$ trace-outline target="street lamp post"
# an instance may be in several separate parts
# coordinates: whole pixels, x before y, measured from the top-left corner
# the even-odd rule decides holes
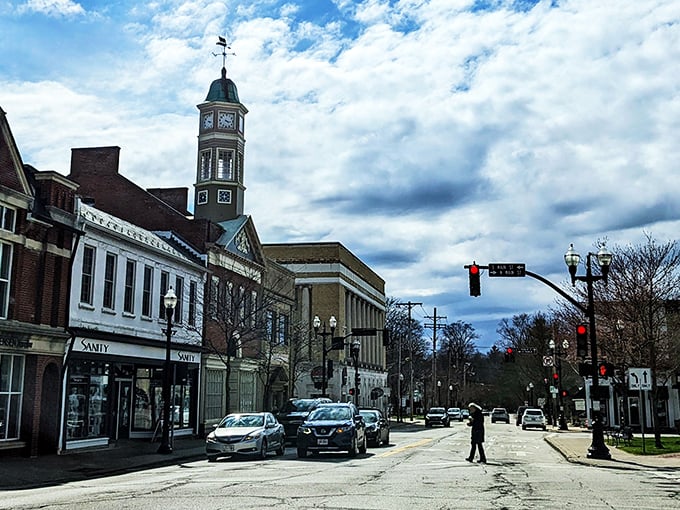
[[[534,385],[531,381],[527,386],[527,391],[529,395],[529,406],[532,407],[534,406],[533,401],[534,403],[533,389],[534,391]]]
[[[171,380],[170,376],[171,366],[171,356],[172,316],[177,303],[177,297],[171,286],[165,295],[163,299],[166,314],[167,326],[164,332],[166,333],[166,349],[164,366],[163,371],[163,385],[162,389],[163,405],[162,432],[161,442],[157,452],[163,454],[168,454],[172,453],[173,449],[170,443],[170,420]]]
[[[448,406],[451,407],[452,405],[452,399],[453,385],[450,384],[448,388],[449,391],[448,396]]]
[[[441,406],[441,387],[442,385],[441,380],[438,380],[437,383],[437,393],[438,391],[437,398],[438,402],[437,403],[438,406]]]
[[[568,428],[564,411],[564,404],[562,390],[563,385],[562,381],[561,358],[566,353],[570,343],[565,339],[562,343],[563,350],[560,350],[556,345],[552,338],[549,343],[550,348],[554,354],[555,358],[558,382],[558,389],[557,387],[558,394],[559,416],[559,430],[568,430]]]
[[[563,257],[571,275],[572,286],[577,281],[585,282],[587,286],[587,314],[589,321],[591,358],[592,368],[591,403],[592,417],[592,443],[588,450],[588,458],[610,459],[611,455],[604,441],[604,433],[599,406],[595,410],[594,399],[599,397],[598,359],[594,304],[593,283],[602,279],[606,283],[608,274],[612,259],[612,254],[603,247],[596,254],[589,252],[586,259],[586,276],[576,276],[577,267],[580,261],[580,255],[574,251],[573,243]],[[593,254],[596,258],[601,271],[601,275],[593,275],[591,264]]]
[[[329,352],[326,347],[326,339],[328,336],[333,337],[337,323],[337,319],[332,315],[329,320],[330,332],[326,332],[326,322],[323,323],[323,330],[319,331],[321,324],[321,319],[316,315],[313,320],[313,327],[315,332],[315,336],[322,336],[322,392],[321,396],[326,398],[327,380],[327,353]]]
[[[359,366],[359,354],[361,346],[361,341],[359,337],[355,337],[352,342],[350,352],[352,358],[354,362],[355,376],[354,374],[355,381],[354,402],[357,407],[359,404],[360,383]],[[401,405],[401,402],[398,404]]]

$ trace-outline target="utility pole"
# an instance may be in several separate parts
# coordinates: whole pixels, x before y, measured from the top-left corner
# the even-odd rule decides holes
[[[437,383],[436,358],[436,349],[438,320],[446,320],[446,316],[437,316],[437,308],[435,307],[433,316],[424,316],[428,319],[432,319],[432,324],[426,324],[425,327],[433,329],[433,348],[432,371],[432,399],[434,402],[435,387]]]
[[[413,403],[414,394],[413,389],[413,355],[412,340],[411,336],[412,334],[411,319],[412,321],[411,311],[414,306],[422,305],[422,303],[417,303],[409,301],[406,303],[396,303],[396,306],[408,306],[408,339],[410,368],[410,374],[409,393],[410,421],[413,421],[414,408]],[[398,397],[399,401],[398,405],[399,421],[402,421],[401,412],[401,338],[399,339],[398,354]]]

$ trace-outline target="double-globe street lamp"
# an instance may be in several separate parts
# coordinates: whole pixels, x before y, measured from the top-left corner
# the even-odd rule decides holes
[[[590,395],[591,399],[592,423],[592,442],[587,454],[588,458],[605,459],[610,459],[611,455],[605,444],[603,426],[598,400],[597,409],[594,404],[595,399],[599,399],[598,358],[596,335],[594,302],[593,283],[600,280],[606,282],[612,259],[612,255],[603,245],[597,254],[589,252],[586,259],[586,276],[577,276],[576,272],[581,258],[575,251],[572,244],[563,257],[571,275],[572,286],[577,281],[585,282],[587,286],[587,305],[586,314],[589,320],[591,360],[591,372],[592,382]],[[596,257],[600,270],[601,275],[593,275],[591,264],[593,255]]]
[[[326,347],[326,338],[329,336],[333,338],[337,324],[336,316],[331,316],[329,320],[330,332],[326,332],[326,322],[323,323],[323,328],[320,332],[321,321],[317,314],[315,315],[313,321],[313,327],[315,332],[315,336],[322,336],[322,392],[321,396],[326,398],[327,380],[327,355],[329,351]]]
[[[171,356],[172,318],[177,302],[177,297],[172,287],[170,287],[163,298],[167,322],[167,326],[164,331],[166,335],[166,349],[164,366],[163,371],[163,382],[162,393],[163,403],[162,434],[161,441],[157,452],[163,454],[168,454],[172,453],[173,449],[170,443],[170,422],[171,378],[170,374],[171,370]]]
[[[552,338],[549,343],[549,347],[555,358],[555,361],[557,373],[558,389],[557,387],[558,394],[559,416],[559,430],[568,430],[568,428],[564,411],[563,392],[562,372],[561,367],[561,358],[566,352],[569,346],[569,342],[565,339],[563,340],[562,345],[563,350],[560,350]]]

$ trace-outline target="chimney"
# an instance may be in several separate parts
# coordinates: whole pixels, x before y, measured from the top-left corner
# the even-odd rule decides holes
[[[78,148],[73,148],[71,160],[70,177],[77,181],[80,176],[105,176],[118,174],[120,147],[114,146],[108,147]]]

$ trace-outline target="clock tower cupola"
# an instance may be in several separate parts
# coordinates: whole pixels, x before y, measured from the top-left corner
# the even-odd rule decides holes
[[[212,82],[205,101],[197,106],[199,110],[198,158],[195,186],[194,217],[208,219],[217,223],[237,218],[243,214],[245,189],[243,177],[245,140],[244,136],[245,116],[249,110],[239,101],[237,88],[233,81],[228,78],[224,62],[227,47],[226,42],[221,36],[217,44],[223,46],[223,65],[220,78]]]

